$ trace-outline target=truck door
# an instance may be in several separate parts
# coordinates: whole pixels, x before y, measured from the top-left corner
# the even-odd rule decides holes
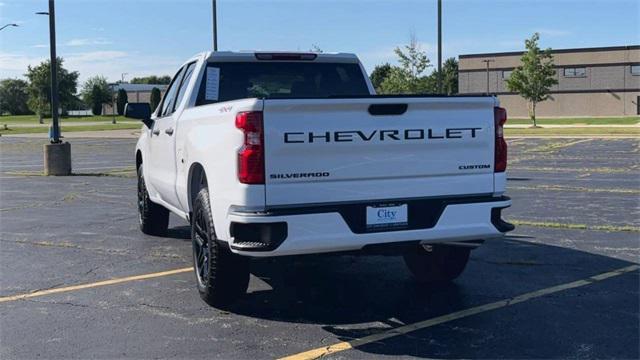
[[[160,197],[169,204],[175,207],[179,207],[178,199],[175,186],[176,180],[177,164],[175,134],[178,114],[176,110],[184,99],[188,84],[195,67],[195,62],[183,66],[175,76],[166,92],[157,114],[154,124],[149,144],[150,151],[149,152],[151,161],[149,169],[149,175],[152,185],[158,192]]]

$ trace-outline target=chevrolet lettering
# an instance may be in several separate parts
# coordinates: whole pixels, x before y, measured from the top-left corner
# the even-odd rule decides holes
[[[363,141],[367,142],[372,141],[431,140],[444,139],[461,139],[465,137],[476,138],[476,133],[483,129],[476,127],[471,127],[467,128],[447,128],[439,130],[437,129],[413,129],[391,130],[383,130],[363,131],[359,130],[337,131],[327,131],[319,133],[315,132],[284,132],[284,143],[291,143],[338,142],[344,142]]]

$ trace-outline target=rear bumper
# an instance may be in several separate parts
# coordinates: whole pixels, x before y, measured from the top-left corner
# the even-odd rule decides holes
[[[369,245],[413,241],[418,240],[423,243],[453,242],[494,238],[503,236],[505,232],[513,230],[513,226],[503,221],[500,217],[501,210],[511,205],[511,200],[507,197],[478,196],[480,197],[396,200],[391,203],[407,203],[409,207],[409,223],[405,228],[390,230],[371,230],[366,228],[364,216],[366,207],[380,202],[355,203],[306,207],[291,207],[271,210],[262,213],[235,211],[228,214],[230,236],[228,243],[233,252],[244,255],[258,257],[305,254],[357,250]]]

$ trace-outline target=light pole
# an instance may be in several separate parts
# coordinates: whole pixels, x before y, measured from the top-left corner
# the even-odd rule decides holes
[[[116,92],[116,88],[117,84],[111,84],[110,87],[111,87],[112,103],[112,124],[116,124],[116,98],[117,100]],[[125,73],[123,73],[122,77],[124,83],[124,77]]]
[[[438,0],[437,4],[438,6],[437,12],[438,12],[437,18],[438,46],[438,75],[437,80],[438,94],[442,94],[443,90],[442,89],[443,78],[442,69],[442,21],[441,23],[442,17],[442,0]]]
[[[7,24],[1,27],[0,26],[0,31],[8,27],[17,27],[20,25],[13,23],[9,23],[11,24]]]
[[[124,83],[125,81],[125,76],[129,74],[127,73],[121,73],[121,83]]]
[[[49,18],[50,42],[50,63],[51,85],[51,97],[52,119],[52,126],[51,143],[60,143],[59,124],[58,117],[59,99],[58,94],[57,71],[56,39],[55,36],[55,15],[54,2],[53,0],[49,0],[49,12],[37,12],[38,15],[47,15]]]
[[[58,117],[59,99],[57,77],[57,64],[55,32],[55,11],[54,0],[48,0],[49,11],[35,13],[39,15],[48,15],[49,19],[50,43],[50,49],[51,89],[52,129],[50,137],[51,144],[45,144],[44,149],[44,171],[45,175],[71,175],[71,152],[69,143],[62,143],[60,140],[60,133]]]
[[[216,0],[212,0],[212,16],[213,36],[213,51],[217,51],[218,47],[217,38],[217,13]]]
[[[491,62],[495,62],[495,60],[491,59],[486,59],[481,61],[486,64],[486,73],[487,85],[486,94],[489,95],[490,91],[489,82],[490,84],[490,77],[489,73],[490,65]]]

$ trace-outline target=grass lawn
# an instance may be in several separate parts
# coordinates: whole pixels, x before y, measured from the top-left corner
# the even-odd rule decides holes
[[[583,136],[630,135],[640,137],[640,128],[627,127],[623,128],[590,127],[587,125],[633,125],[640,122],[640,117],[630,117],[588,118],[542,118],[537,121],[540,126],[555,124],[585,124],[585,127],[565,128],[506,128],[505,132],[507,136],[546,136],[570,136],[574,135]],[[111,124],[112,116],[70,117],[61,118],[62,132],[114,130],[121,129],[137,129],[141,126],[139,122],[132,123],[133,119],[128,119],[121,116],[116,117],[117,124]],[[39,125],[37,115],[25,115],[23,116],[0,116],[0,134],[48,133],[48,126]],[[531,124],[529,119],[509,119],[507,124]],[[91,125],[79,125],[83,122],[104,123]],[[77,125],[64,127],[64,123],[78,123]],[[9,130],[3,130],[3,124],[8,124]],[[25,127],[11,127],[12,124],[21,125]],[[52,119],[44,119],[48,125]],[[24,126],[31,124],[35,126]],[[127,123],[123,123],[126,119]]]
[[[632,125],[640,123],[640,116],[633,116],[629,117],[607,117],[597,118],[593,117],[587,118],[537,118],[537,124],[541,126],[548,125],[622,125]],[[508,119],[507,125],[525,124],[529,125],[532,124],[531,119]]]
[[[30,124],[39,125],[37,115],[6,115],[4,116],[0,116],[0,125],[5,124],[11,125],[12,124]],[[61,117],[60,119],[61,123],[70,122],[111,122],[114,116],[108,115],[103,115],[101,116],[91,116],[69,117]],[[136,121],[133,119],[129,119],[122,116],[116,116],[116,122],[125,121]],[[51,124],[51,118],[44,118],[44,122],[47,124]]]
[[[90,131],[117,130],[130,129],[140,129],[142,124],[126,124],[118,123],[116,124],[106,123],[98,125],[74,126],[66,127],[61,125],[61,131],[64,136],[64,132]],[[0,134],[5,135],[17,134],[38,133],[47,133],[49,128],[40,126],[38,127],[23,127],[9,128],[9,130],[5,130],[0,126]]]
[[[559,128],[509,128],[505,129],[505,135],[508,139],[509,136],[559,136],[570,136],[574,135],[581,136],[587,136],[591,135],[598,136],[605,136],[609,135],[614,136],[633,136],[640,137],[640,128],[626,127],[617,128],[595,127],[587,127]]]

